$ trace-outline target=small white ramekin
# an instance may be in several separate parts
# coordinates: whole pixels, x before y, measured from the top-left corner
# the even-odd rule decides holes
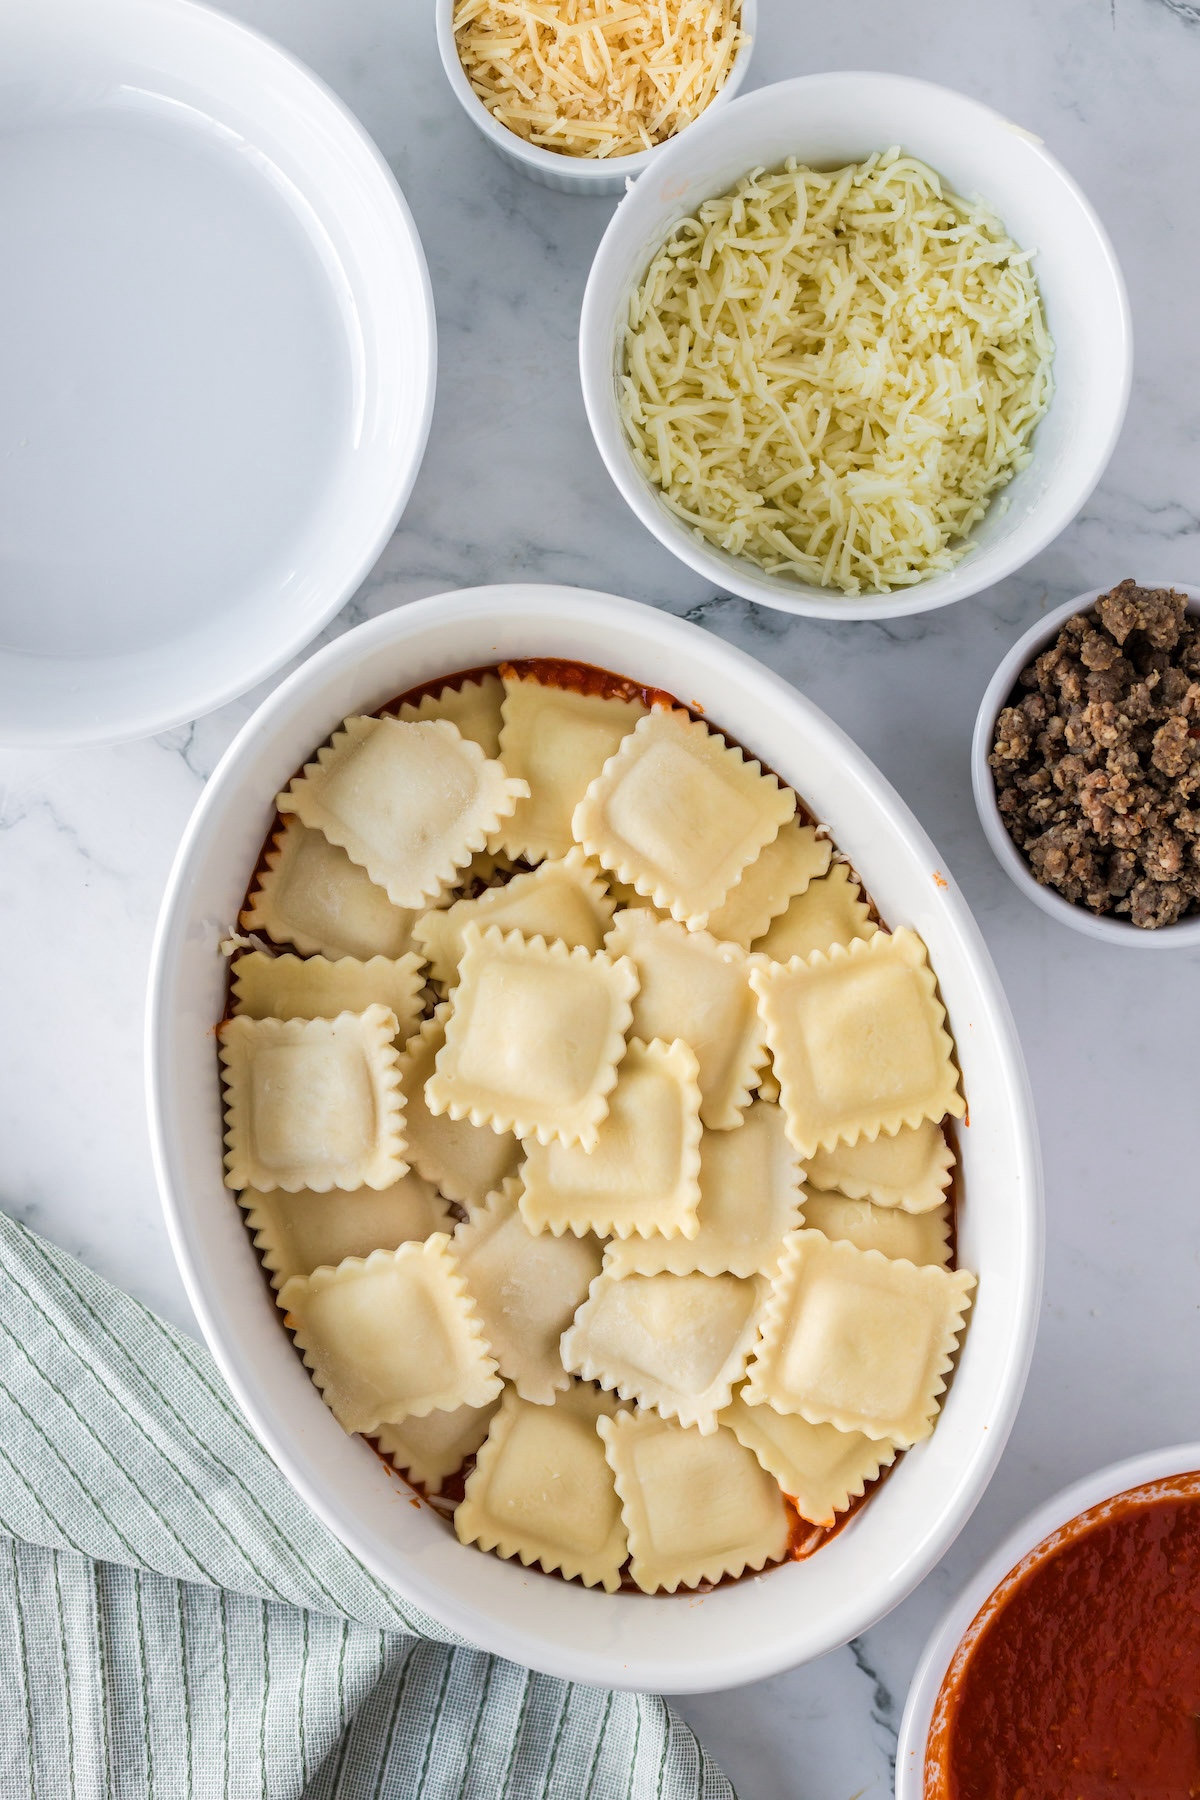
[[[1016,642],[998,667],[982,699],[974,731],[971,755],[972,783],[979,818],[993,852],[1009,877],[1047,915],[1094,939],[1127,948],[1176,949],[1200,947],[1200,914],[1154,930],[1139,928],[1126,919],[1094,914],[1085,905],[1068,901],[1053,888],[1040,884],[1006,829],[998,805],[994,778],[988,761],[994,738],[994,727],[1024,668],[1052,643],[1067,620],[1090,609],[1108,589],[1099,588],[1070,599],[1044,616]],[[1146,583],[1142,586],[1172,587],[1188,596],[1190,613],[1200,613],[1200,589],[1180,583]]]
[[[541,185],[566,193],[587,196],[614,196],[623,194],[627,186],[685,133],[636,154],[607,159],[578,158],[530,144],[496,120],[476,94],[465,73],[458,54],[453,26],[454,0],[435,0],[436,30],[441,59],[452,90],[474,125],[500,155]],[[745,35],[725,83],[700,118],[705,119],[732,99],[745,80],[754,46],[758,0],[741,0],[742,29]]]
[[[1138,1454],[1087,1476],[1050,1499],[1025,1519],[984,1565],[950,1607],[927,1642],[909,1688],[898,1737],[895,1791],[896,1800],[923,1800],[926,1746],[937,1698],[957,1647],[982,1607],[1001,1582],[1038,1544],[1082,1513],[1133,1488],[1200,1470],[1200,1442]]]
[[[1089,203],[1070,176],[1033,136],[966,95],[909,76],[844,70],[799,77],[748,93],[661,148],[651,178],[638,182],[617,209],[597,249],[584,298],[579,332],[581,382],[589,423],[608,472],[635,515],[666,548],[720,590],[803,616],[845,620],[890,618],[934,609],[991,587],[1038,554],[1074,517],[1098,481],[1112,453],[1126,410],[1132,367],[1131,327],[1124,284],[1111,244]],[[630,295],[674,227],[707,199],[727,192],[754,167],[777,168],[791,155],[807,166],[827,169],[858,161],[894,145],[928,162],[960,195],[989,203],[1018,244],[1036,253],[1034,264],[1055,349],[1053,398],[1034,435],[1030,462],[997,497],[970,536],[970,548],[959,563],[908,588],[854,597],[767,571],[708,542],[674,513],[635,463],[619,411],[619,378],[622,336]]]

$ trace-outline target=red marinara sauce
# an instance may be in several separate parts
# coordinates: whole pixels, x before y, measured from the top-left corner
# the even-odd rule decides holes
[[[924,1800],[1191,1800],[1200,1795],[1200,1472],[1135,1488],[1085,1512],[1045,1540],[996,1589],[962,1640],[939,1694],[927,1747]]]

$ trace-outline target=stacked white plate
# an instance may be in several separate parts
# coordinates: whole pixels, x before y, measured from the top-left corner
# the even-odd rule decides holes
[[[363,580],[390,535],[413,483],[429,428],[435,372],[434,307],[413,219],[385,162],[348,111],[307,71],[253,32],[188,0],[7,0],[0,102],[0,692],[0,741],[16,744],[113,740],[157,731],[207,711],[253,685],[307,644]]]

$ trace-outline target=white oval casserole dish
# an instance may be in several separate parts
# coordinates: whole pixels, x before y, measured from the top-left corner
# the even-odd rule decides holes
[[[462,1636],[510,1659],[585,1683],[678,1692],[713,1690],[760,1678],[823,1654],[866,1629],[898,1603],[941,1557],[979,1499],[1002,1450],[1020,1398],[1035,1336],[1042,1267],[1041,1179],[1031,1096],[1009,1011],[976,925],[925,834],[896,794],[847,736],[781,678],[709,633],[649,607],[602,594],[556,587],[508,585],[435,597],[387,614],[337,639],[286,680],[244,727],[207,785],[186,832],[167,886],[153,951],[148,1000],[148,1100],[155,1161],[169,1232],[187,1290],[210,1347],[254,1429],[287,1476],[325,1522],[379,1577]],[[970,1110],[962,1141],[961,1261],[981,1277],[962,1353],[934,1436],[905,1457],[872,1501],[816,1557],[698,1596],[604,1595],[463,1547],[431,1509],[409,1505],[409,1492],[363,1441],[347,1437],[327,1410],[282,1327],[233,1194],[222,1185],[222,1119],[213,1026],[224,1010],[226,969],[219,945],[235,919],[273,813],[273,796],[342,719],[432,678],[511,657],[563,657],[602,665],[696,705],[799,790],[861,872],[886,922],[913,925],[927,941],[958,1048]]]

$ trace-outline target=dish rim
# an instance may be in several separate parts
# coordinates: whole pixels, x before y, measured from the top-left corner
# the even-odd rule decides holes
[[[152,1157],[170,1239],[187,1293],[211,1352],[258,1437],[296,1489],[331,1530],[389,1586],[469,1640],[517,1661],[599,1685],[677,1692],[715,1691],[769,1676],[830,1651],[875,1623],[911,1592],[945,1552],[985,1491],[1014,1422],[1033,1353],[1042,1287],[1044,1231],[1041,1166],[1031,1091],[1012,1016],[978,926],[951,878],[941,878],[939,898],[979,996],[979,1012],[997,1046],[1005,1104],[1015,1116],[1019,1229],[1025,1249],[1014,1267],[1012,1325],[997,1348],[991,1385],[997,1399],[986,1426],[944,1485],[934,1526],[912,1531],[885,1577],[874,1582],[865,1601],[851,1594],[819,1640],[799,1648],[775,1635],[730,1667],[685,1651],[640,1659],[593,1648],[550,1646],[547,1634],[506,1621],[503,1629],[423,1573],[418,1556],[397,1549],[396,1565],[386,1569],[368,1541],[369,1530],[341,1504],[316,1492],[292,1452],[300,1434],[254,1371],[237,1358],[237,1324],[227,1330],[218,1315],[224,1306],[196,1265],[206,1259],[191,1203],[181,1203],[172,1178],[176,1153],[167,1132],[174,1023],[171,1001],[183,927],[189,916],[192,864],[213,854],[205,839],[240,776],[243,751],[265,736],[311,693],[324,691],[329,675],[343,678],[337,697],[348,699],[376,648],[419,637],[426,625],[496,623],[496,660],[516,607],[525,631],[533,615],[549,639],[565,605],[601,626],[638,630],[649,646],[691,645],[726,669],[732,664],[748,693],[786,718],[789,709],[848,761],[874,808],[886,808],[899,837],[936,868],[937,856],[921,826],[868,757],[808,699],[759,661],[687,621],[619,596],[541,584],[508,584],[434,596],[373,619],[330,643],[286,679],[247,722],[223,757],[192,812],[166,886],[152,948],[146,1008],[146,1078]]]
[[[895,1800],[923,1800],[925,1749],[933,1712],[943,1681],[959,1643],[981,1608],[1006,1576],[1048,1536],[1090,1508],[1148,1483],[1200,1470],[1200,1442],[1185,1443],[1133,1454],[1078,1479],[1036,1507],[1003,1539],[945,1611],[926,1642],[910,1684],[898,1734]]]
[[[1102,587],[1087,591],[1051,609],[1021,635],[1000,662],[985,691],[978,710],[971,743],[971,779],[976,811],[992,852],[1012,882],[1049,917],[1097,941],[1129,949],[1160,950],[1200,947],[1200,912],[1154,930],[1140,928],[1127,919],[1095,914],[1080,903],[1069,901],[1055,889],[1039,883],[1005,827],[998,805],[995,780],[988,761],[997,719],[1025,666],[1050,645],[1066,621],[1091,608],[1111,587]],[[1200,618],[1200,587],[1178,582],[1138,582],[1144,588],[1171,588],[1187,597],[1189,613]]]

